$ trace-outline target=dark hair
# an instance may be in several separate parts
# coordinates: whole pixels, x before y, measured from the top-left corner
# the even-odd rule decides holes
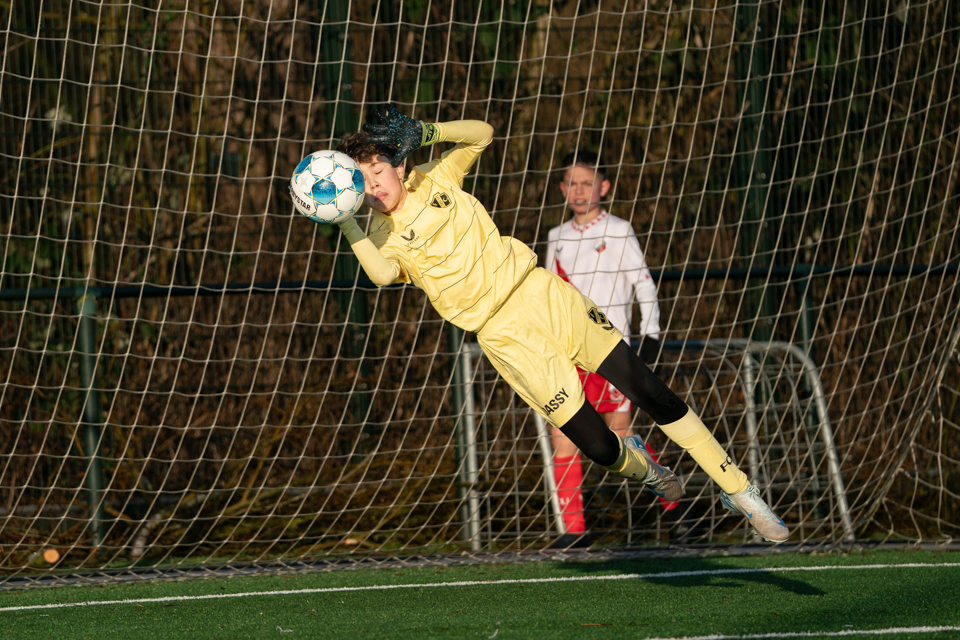
[[[359,163],[364,163],[373,161],[377,156],[382,155],[392,159],[398,151],[397,146],[385,144],[368,142],[366,133],[362,132],[344,134],[337,146],[336,150],[349,156]]]
[[[574,166],[581,166],[594,169],[601,179],[605,179],[607,171],[598,154],[585,149],[579,149],[569,153],[562,159],[561,168],[562,171]]]

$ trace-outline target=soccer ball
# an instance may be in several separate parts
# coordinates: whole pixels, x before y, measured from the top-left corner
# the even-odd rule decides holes
[[[344,222],[352,217],[363,203],[364,189],[364,180],[361,170],[353,159],[342,153],[330,150],[313,152],[303,159],[296,168],[290,180],[289,192],[296,209],[304,216],[315,222],[323,224]]]

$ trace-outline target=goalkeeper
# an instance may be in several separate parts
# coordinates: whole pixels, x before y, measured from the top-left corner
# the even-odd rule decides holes
[[[368,277],[379,286],[408,282],[423,290],[440,316],[462,329],[476,333],[481,348],[504,379],[535,410],[564,433],[588,458],[615,475],[639,480],[661,497],[674,502],[683,496],[676,474],[654,461],[637,435],[621,440],[585,398],[576,366],[598,373],[644,411],[720,485],[722,506],[746,516],[758,534],[770,542],[786,542],[790,532],[703,424],[699,417],[645,365],[595,304],[553,273],[537,266],[537,256],[523,243],[511,237],[502,237],[482,203],[461,189],[465,176],[492,138],[493,128],[481,121],[426,123],[407,118],[390,105],[378,124],[366,123],[363,132],[344,135],[336,149],[356,159],[365,178],[365,202],[373,211],[369,238],[353,218],[339,225]],[[406,171],[403,161],[417,147],[440,142],[456,143],[438,159]]]

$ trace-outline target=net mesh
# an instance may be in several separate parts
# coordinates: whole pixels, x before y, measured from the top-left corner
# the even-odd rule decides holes
[[[461,368],[472,340],[444,323],[415,288],[372,288],[336,232],[294,215],[285,184],[300,158],[357,129],[371,106],[391,101],[412,117],[432,121],[472,118],[491,122],[497,134],[465,185],[489,208],[502,232],[543,251],[547,230],[566,217],[558,186],[558,158],[581,145],[600,151],[611,169],[610,211],[632,222],[658,284],[665,343],[661,374],[695,406],[744,468],[751,467],[802,543],[825,544],[851,539],[950,541],[960,530],[958,215],[958,5],[946,1],[780,3],[635,1],[354,3],[335,1],[0,2],[0,453],[0,579],[71,571],[468,553],[500,554],[541,548],[556,532],[534,417],[480,358]],[[652,496],[586,466],[586,517],[602,544],[737,543],[748,539],[742,523],[718,511],[716,487],[637,415],[635,422],[689,482],[681,540],[671,535]],[[795,345],[816,365],[816,385],[794,358],[775,345]],[[55,566],[41,560],[49,547],[62,554]]]

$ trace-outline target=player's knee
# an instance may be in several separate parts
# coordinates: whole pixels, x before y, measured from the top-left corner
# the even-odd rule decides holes
[[[655,403],[667,393],[672,393],[663,381],[649,370],[645,366],[634,379],[636,384],[637,393],[644,399]]]
[[[683,417],[688,409],[686,405],[625,343],[619,343],[598,369],[598,373],[609,381],[641,409],[647,413],[659,424],[669,424]]]

